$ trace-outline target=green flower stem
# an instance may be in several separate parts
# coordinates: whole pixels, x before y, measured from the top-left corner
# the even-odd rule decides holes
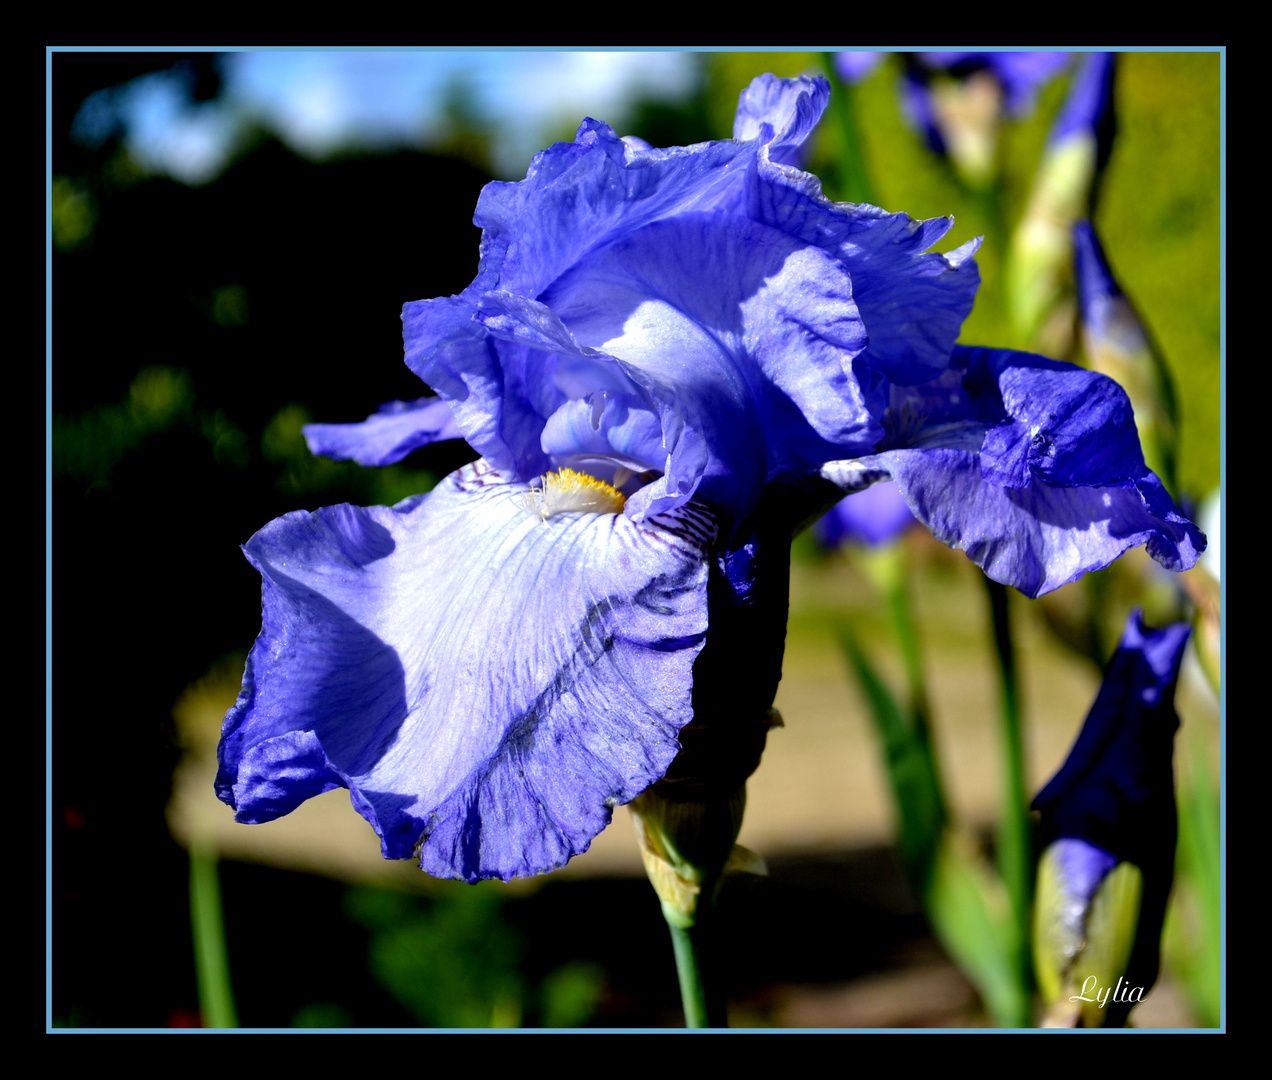
[[[745,805],[745,783],[725,795],[718,791],[701,800],[679,800],[666,797],[659,789],[666,780],[643,793],[629,804],[647,874],[661,902],[663,914],[671,932],[687,1028],[728,1027],[723,984],[717,963],[716,895],[726,869],[747,869],[762,873],[762,859],[735,845]],[[764,723],[772,727],[776,714],[770,709]]]
[[[1182,948],[1172,949],[1172,959],[1191,1000],[1200,1026],[1217,1027],[1222,1025],[1221,971],[1222,967],[1221,928],[1223,909],[1221,889],[1222,864],[1219,796],[1211,782],[1211,755],[1197,727],[1185,725],[1187,767],[1180,778],[1178,802],[1179,822],[1176,892],[1171,905],[1175,909],[1168,918],[1188,928],[1178,936]],[[1182,914],[1189,909],[1189,897],[1195,906],[1191,923]]]
[[[724,995],[719,992],[719,979],[714,977],[711,943],[712,919],[704,926],[701,921],[691,926],[682,925],[683,921],[676,912],[663,908],[672,939],[685,1017],[685,1027],[692,1028],[728,1027]]]
[[[1007,588],[985,577],[990,598],[994,637],[1000,677],[1003,756],[1002,761],[1002,809],[997,842],[997,864],[1013,911],[1017,940],[1013,943],[1020,986],[1027,988],[1030,982],[1028,962],[1029,919],[1033,871],[1029,817],[1024,777],[1024,757],[1019,687],[1014,654]],[[1027,1026],[1028,1016],[1021,1018],[1020,1026]]]
[[[200,1009],[204,1026],[212,1028],[236,1028],[238,1023],[230,976],[219,883],[217,854],[209,847],[196,841],[190,847],[190,905]]]

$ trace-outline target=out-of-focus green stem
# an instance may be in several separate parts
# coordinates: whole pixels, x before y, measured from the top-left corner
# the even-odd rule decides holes
[[[230,976],[219,881],[217,854],[209,847],[196,841],[190,846],[190,905],[200,1009],[204,1026],[212,1028],[236,1028],[238,1023]]]
[[[1002,805],[997,842],[997,864],[1013,910],[1017,939],[1015,944],[1016,965],[1022,987],[1030,985],[1028,961],[1029,919],[1033,872],[1029,818],[1024,778],[1024,756],[1019,687],[1010,620],[1009,597],[1005,586],[985,577],[990,598],[995,646],[1000,674],[1002,751]],[[1022,1017],[1020,1026],[1028,1026],[1030,1017]]]
[[[909,690],[911,709],[916,723],[922,730],[922,738],[930,744],[928,729],[930,713],[920,658],[917,627],[914,617],[910,587],[910,572],[907,548],[898,543],[891,546],[886,556],[891,560],[891,571],[881,582],[885,592],[889,618],[901,650]]]
[[[854,103],[856,96],[854,87],[836,77],[835,92],[831,94],[829,109],[835,119],[841,141],[841,151],[835,162],[834,172],[840,197],[855,203],[877,204],[877,200],[866,166],[864,150],[857,121]],[[835,77],[834,54],[825,54],[824,59],[827,71]]]
[[[1176,891],[1172,903],[1187,905],[1188,892],[1196,905],[1194,920],[1183,919],[1188,929],[1181,936],[1188,945],[1173,958],[1175,969],[1181,977],[1202,1026],[1214,1027],[1222,1025],[1222,953],[1221,930],[1223,910],[1222,891],[1221,810],[1210,773],[1211,763],[1209,751],[1198,729],[1185,727],[1187,766],[1181,772],[1179,784],[1179,824]]]

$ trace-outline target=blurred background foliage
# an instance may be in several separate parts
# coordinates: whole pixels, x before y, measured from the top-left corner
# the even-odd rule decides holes
[[[322,138],[247,93],[246,55],[62,52],[51,54],[53,646],[52,1015],[58,1025],[164,1027],[199,1023],[189,919],[187,856],[164,816],[182,747],[211,738],[259,625],[259,583],[236,547],[279,514],[339,502],[390,504],[424,489],[474,455],[462,443],[433,446],[388,469],[365,469],[309,456],[299,430],[308,420],[358,421],[385,400],[420,396],[420,383],[402,364],[399,311],[404,301],[459,292],[474,276],[478,250],[471,212],[486,181],[522,177],[534,148],[570,137],[585,112],[662,147],[728,136],[739,91],[764,70],[783,75],[829,70],[822,53],[726,53],[602,58],[586,70],[576,55],[494,54],[465,67],[433,53],[366,55],[367,98],[404,92],[382,71],[439,69],[415,89],[422,112],[381,133],[358,116]],[[473,889],[413,876],[409,889],[341,883],[251,863],[221,863],[232,977],[244,1026],[663,1025],[679,1018],[670,961],[653,894],[641,879],[545,881]],[[1097,217],[1111,263],[1167,352],[1182,404],[1181,493],[1196,500],[1218,487],[1220,454],[1219,57],[1211,52],[1125,55],[1116,91],[1120,128]],[[933,944],[889,852],[836,852],[770,860],[780,881],[735,887],[727,909],[749,942],[734,964],[743,1021],[776,1023],[776,985],[862,978]],[[944,249],[981,234],[982,291],[962,340],[1013,346],[1001,285],[1002,261],[1065,81],[1045,87],[1032,117],[1004,125],[1000,146],[1004,197],[993,205],[957,182],[905,123],[898,104],[895,57],[837,102],[855,113],[873,199],[916,216],[956,215]],[[808,163],[835,199],[861,200],[838,173],[841,131],[826,118]],[[792,610],[792,651],[845,616],[797,593]],[[178,730],[173,707],[197,687],[212,687],[202,737]],[[1217,824],[1201,815],[1182,823],[1188,859],[1205,861]],[[1216,931],[1217,896],[1202,892],[1184,915]],[[828,944],[820,928],[854,919],[879,931]],[[794,904],[807,918],[766,935],[772,904]],[[586,100],[595,69],[610,76],[593,95],[614,112]],[[936,594],[951,562],[931,554]],[[534,114],[514,114],[507,101],[539,102]],[[301,77],[281,62],[274,89]],[[823,558],[806,542],[797,554],[812,567]],[[918,1011],[904,1022],[947,1022]],[[255,54],[258,87],[269,56]]]

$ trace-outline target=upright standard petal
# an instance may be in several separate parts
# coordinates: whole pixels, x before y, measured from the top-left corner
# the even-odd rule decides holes
[[[483,229],[481,267],[471,286],[460,296],[405,305],[403,316],[408,365],[449,402],[464,437],[498,468],[525,481],[559,464],[563,429],[580,436],[578,401],[622,400],[660,421],[661,448],[642,437],[642,460],[661,473],[628,506],[629,515],[663,511],[698,496],[739,518],[756,507],[765,483],[827,461],[869,451],[881,433],[872,412],[883,403],[884,381],[919,383],[942,371],[977,288],[975,241],[943,256],[926,250],[950,228],[949,219],[920,222],[872,207],[830,203],[812,176],[784,163],[805,138],[827,102],[825,80],[761,78],[741,96],[735,139],[657,151],[633,144],[594,120],[584,121],[573,143],[559,143],[537,156],[524,181],[484,188],[474,221]],[[632,449],[629,438],[609,456],[627,469]],[[605,455],[599,437],[577,452]]]
[[[734,139],[741,141],[760,139],[768,144],[770,159],[776,163],[796,165],[802,145],[818,122],[829,101],[830,87],[825,77],[803,77],[784,79],[766,73],[756,78],[741,94],[733,128]]]
[[[506,366],[489,333],[476,320],[478,294],[474,285],[464,296],[448,297],[407,304],[402,313],[406,363],[446,401],[465,440],[501,472],[525,481],[545,471],[551,464],[538,446],[544,418],[529,390],[538,389],[544,382],[524,367]]]
[[[416,857],[429,874],[473,880],[547,873],[585,849],[611,818],[612,807],[629,801],[663,775],[678,749],[677,732],[690,719],[691,671],[707,630],[707,551],[714,537],[714,521],[696,504],[640,524],[621,514],[545,510],[529,489],[478,461],[447,478],[431,493],[390,508],[341,506],[281,517],[255,536],[244,550],[263,576],[264,627],[249,659],[242,692],[223,728],[217,791],[244,823],[270,820],[336,785],[349,788],[356,808],[377,829],[386,858]]]
[[[951,350],[972,307],[980,280],[974,256],[981,240],[972,240],[943,255],[929,250],[954,226],[953,217],[916,220],[903,213],[890,213],[874,206],[831,202],[822,193],[820,182],[810,174],[772,165],[762,153],[747,181],[747,211],[751,218],[826,251],[839,260],[852,279],[852,295],[870,339],[861,359],[893,382],[917,385],[944,371]]]
[[[1146,545],[1150,555],[1169,570],[1189,569],[1205,547],[1205,536],[1181,514],[1155,475],[1143,464],[1129,401],[1112,379],[1067,364],[1009,350],[956,348],[948,374],[912,391],[894,388],[883,451],[851,462],[829,463],[821,474],[847,492],[891,476],[917,517],[942,541],[964,551],[993,578],[1034,597],[1110,564],[1131,547]]]
[[[580,124],[574,143],[557,143],[536,156],[523,181],[487,184],[479,198],[473,223],[483,229],[481,266],[474,287],[483,292],[495,287],[533,298],[588,253],[647,224],[689,212],[734,209],[741,193],[746,169],[759,152],[759,143],[728,140],[646,151],[625,143],[608,125],[589,119]]]
[[[535,348],[495,341],[478,317],[486,296],[496,292],[531,303],[587,254],[644,226],[688,211],[718,209],[738,202],[748,161],[755,159],[759,144],[725,141],[661,150],[644,150],[624,142],[606,125],[586,119],[572,143],[558,143],[536,156],[523,182],[487,184],[479,199],[473,222],[483,229],[479,275],[460,296],[407,303],[402,313],[407,365],[450,404],[466,440],[500,469],[525,481],[552,466],[538,445],[545,420],[571,396],[557,384],[557,365]]]
[[[842,266],[827,253],[768,226],[706,214],[684,214],[674,220],[655,223],[591,254],[543,294],[543,304],[558,316],[580,349],[591,348],[614,358],[654,402],[673,410],[712,448],[701,497],[740,516],[758,503],[766,481],[781,472],[801,471],[835,453],[833,447],[868,449],[882,432],[868,412],[852,370],[852,360],[866,346],[866,333],[852,298],[852,282]],[[556,338],[551,344],[564,354],[568,343]]]

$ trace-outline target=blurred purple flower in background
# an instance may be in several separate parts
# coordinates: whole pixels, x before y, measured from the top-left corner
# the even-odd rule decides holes
[[[888,53],[875,51],[844,51],[836,53],[834,59],[835,69],[840,78],[849,83],[857,83],[870,76],[883,60],[887,57]]]
[[[987,163],[978,159],[992,154],[993,132],[1003,111],[1018,119],[1031,113],[1040,87],[1063,71],[1072,54],[1065,52],[944,52],[899,53],[903,61],[901,96],[905,116],[933,152],[965,159],[971,169],[983,171]],[[835,57],[836,72],[848,83],[857,83],[873,72],[886,53],[840,52]]]
[[[981,77],[996,85],[1000,93],[1000,109],[1019,119],[1032,110],[1039,88],[1065,68],[1072,54],[1061,52],[924,52],[904,55],[907,61],[904,74],[903,95],[907,115],[914,127],[923,134],[930,148],[937,153],[949,153],[949,142],[958,136],[951,130],[953,118],[943,113],[934,94],[933,78],[944,75],[964,84]]]
[[[1069,61],[1071,54],[1064,52],[985,51],[978,52],[936,51],[913,54],[919,66],[929,71],[942,71],[957,78],[965,78],[978,71],[985,71],[991,74],[1003,89],[1005,109],[1017,118],[1031,111],[1040,87],[1059,73]]]
[[[884,481],[841,500],[816,523],[815,532],[818,539],[825,547],[832,548],[851,543],[861,543],[871,546],[881,545],[901,535],[916,520],[894,482]]]

